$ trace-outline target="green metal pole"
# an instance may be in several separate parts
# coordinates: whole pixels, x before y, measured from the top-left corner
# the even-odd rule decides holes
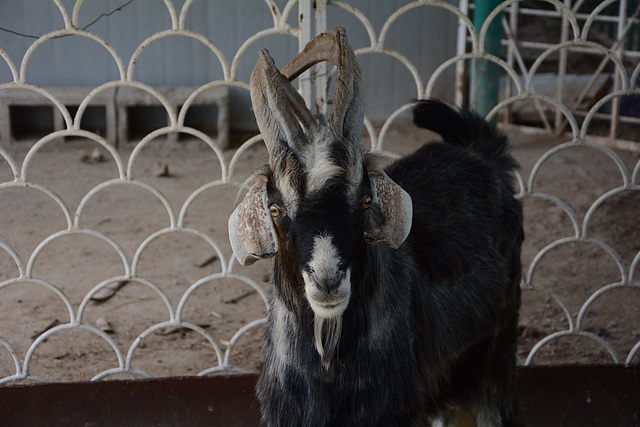
[[[470,108],[475,110],[484,117],[497,105],[498,99],[500,67],[496,64],[487,60],[475,59],[471,68],[470,85],[470,100],[469,104]],[[499,57],[501,50],[502,26],[501,27],[502,12],[493,19],[486,33],[485,40],[485,52]],[[479,33],[486,19],[493,9],[495,9],[503,0],[476,0],[473,21],[476,31]]]

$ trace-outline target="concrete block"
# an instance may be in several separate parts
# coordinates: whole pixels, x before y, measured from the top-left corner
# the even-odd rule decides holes
[[[160,120],[165,127],[167,123],[165,109],[155,96],[142,90],[128,90],[124,88],[111,88],[96,94],[89,102],[88,107],[104,108],[105,138],[111,145],[129,143],[131,131],[135,124],[131,123],[130,108],[160,107],[163,117],[154,117],[154,120]],[[16,142],[15,133],[11,125],[11,106],[51,106],[53,110],[53,130],[61,130],[67,128],[63,116],[57,108],[47,99],[38,93],[23,89],[10,89],[0,91],[0,139],[4,145]],[[198,129],[208,134],[224,149],[229,146],[229,92],[227,86],[213,88],[204,92],[191,103],[190,112],[201,107],[216,107],[216,117],[211,117],[209,129]],[[43,87],[70,110],[74,119],[73,107],[78,107],[94,87],[53,86]],[[156,89],[166,98],[173,109],[178,113],[186,100],[199,87],[195,86],[157,87]],[[169,143],[176,143],[179,137],[175,132],[168,136]],[[198,127],[189,123],[190,113],[185,119],[185,126]],[[215,128],[215,135],[211,132],[211,128]],[[87,117],[87,109],[82,117]]]
[[[53,127],[55,131],[66,129],[66,125],[62,113],[44,96],[36,92],[24,89],[9,89],[0,91],[0,138],[4,144],[16,143],[15,133],[11,125],[11,107],[22,106],[51,106],[53,110]],[[116,141],[115,89],[108,89],[97,94],[90,100],[88,106],[104,108],[105,114],[105,139],[115,147]],[[72,107],[78,107],[94,87],[57,86],[42,87],[49,92],[64,105],[68,108]],[[75,112],[71,116],[74,118]]]
[[[161,103],[153,94],[140,90],[120,90],[116,95],[117,114],[118,120],[117,132],[119,141],[129,141],[131,132],[136,127],[131,121],[131,109],[137,107],[141,109],[145,107],[159,107],[164,109],[159,113],[163,115],[163,126],[168,124],[165,110]],[[209,89],[197,97],[190,105],[190,109],[205,106],[215,107],[217,115],[215,119],[215,135],[214,139],[222,149],[228,148],[229,142],[229,92],[226,86]],[[178,114],[184,103],[191,94],[198,89],[198,86],[177,86],[173,87],[155,87],[155,89],[165,97],[173,110]],[[168,134],[168,142],[173,143],[177,142],[179,136],[175,133]],[[188,114],[184,125],[189,127]],[[199,126],[190,126],[196,128]],[[154,120],[158,120],[157,116]],[[198,129],[206,133],[206,131]]]

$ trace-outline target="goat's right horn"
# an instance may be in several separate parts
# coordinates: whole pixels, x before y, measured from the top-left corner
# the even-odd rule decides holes
[[[289,80],[278,71],[274,61],[267,50],[263,49],[259,53],[259,59],[253,70],[250,81],[250,92],[257,123],[271,157],[278,158],[280,152],[290,149],[296,151],[308,141],[307,135],[315,132],[316,122],[300,94],[294,89]],[[306,135],[301,126],[301,124],[306,130]]]
[[[335,97],[333,107],[328,121],[336,133],[343,136],[348,140],[354,143],[359,144],[361,138],[364,114],[364,95],[361,71],[354,52],[349,45],[344,28],[338,27],[318,35],[308,43],[303,51],[289,61],[282,70],[282,74],[290,80],[294,79],[312,66],[323,61],[331,61],[337,68],[337,76],[335,88]]]

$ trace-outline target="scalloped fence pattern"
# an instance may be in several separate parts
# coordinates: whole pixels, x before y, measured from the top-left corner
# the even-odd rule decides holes
[[[259,157],[262,147],[260,135],[247,139],[234,151],[225,151],[214,138],[184,123],[187,110],[196,98],[209,89],[224,86],[248,90],[248,82],[237,79],[238,64],[246,49],[273,34],[293,36],[302,45],[313,36],[312,26],[321,31],[326,25],[326,10],[347,14],[365,28],[371,45],[357,49],[356,54],[378,53],[403,64],[413,77],[416,98],[429,97],[438,78],[449,69],[478,58],[495,62],[514,89],[488,115],[494,117],[518,103],[549,106],[567,122],[570,135],[538,158],[529,174],[517,175],[521,200],[545,202],[568,222],[570,234],[556,238],[537,250],[523,273],[524,296],[541,295],[560,312],[564,326],[558,330],[535,336],[535,343],[520,357],[523,364],[535,363],[536,354],[555,341],[570,338],[586,340],[605,351],[611,363],[637,363],[640,351],[640,335],[635,335],[635,344],[622,355],[608,342],[607,335],[584,327],[595,303],[620,289],[639,291],[640,251],[631,260],[623,259],[612,246],[589,234],[592,219],[603,205],[621,195],[640,190],[640,161],[630,167],[614,150],[596,142],[588,134],[602,107],[614,100],[640,94],[638,57],[621,58],[620,51],[590,38],[595,21],[606,7],[628,2],[607,0],[580,19],[570,6],[557,0],[541,1],[548,9],[560,14],[567,24],[566,40],[543,50],[528,69],[483,52],[487,25],[502,12],[507,15],[522,2],[504,1],[477,33],[467,14],[467,1],[454,4],[436,0],[410,1],[389,16],[380,30],[376,30],[365,14],[345,1],[316,2],[291,0],[283,4],[265,0],[264,6],[273,17],[273,26],[259,31],[240,44],[233,58],[226,57],[212,40],[184,26],[193,1],[187,0],[179,7],[164,0],[171,27],[150,36],[126,59],[103,38],[77,25],[83,0],[77,0],[70,10],[61,0],[54,0],[65,25],[36,39],[19,63],[0,47],[0,53],[14,80],[0,84],[0,91],[18,89],[36,93],[47,99],[63,116],[64,128],[47,134],[23,152],[0,146],[0,200],[11,200],[11,206],[20,207],[33,198],[36,208],[32,216],[13,214],[5,209],[0,220],[0,301],[4,313],[0,325],[0,385],[12,382],[146,377],[186,374],[208,375],[220,372],[243,372],[257,367],[243,366],[243,359],[260,351],[260,331],[266,315],[266,288],[263,271],[238,268],[228,246],[226,231],[212,230],[191,219],[205,195],[228,198],[228,210],[206,214],[228,215],[239,187],[255,166],[246,160]],[[74,113],[43,87],[31,84],[27,78],[31,55],[49,40],[63,36],[86,37],[105,48],[117,66],[120,78],[93,88]],[[219,61],[225,77],[198,87],[177,111],[157,88],[134,79],[137,60],[149,46],[166,37],[190,37],[208,48]],[[554,96],[536,94],[532,82],[546,59],[573,48],[594,51],[611,62],[619,86],[598,99],[582,117]],[[416,66],[406,57],[385,45],[391,26],[400,16],[422,7],[443,9],[459,18],[461,33],[469,48],[453,55],[424,80]],[[93,98],[106,91],[124,88],[139,90],[154,96],[167,111],[168,124],[146,134],[138,144],[125,150],[112,146],[102,135],[81,128],[80,123]],[[619,174],[619,184],[602,192],[582,216],[563,198],[538,190],[538,182],[558,155],[581,147],[605,156]],[[557,250],[583,244],[604,252],[614,265],[619,277],[594,289],[585,301],[575,301],[535,278],[541,265],[554,258]],[[165,188],[162,181],[148,175],[144,158],[154,140],[173,133],[187,134],[207,149],[210,176],[192,191]],[[76,180],[88,188],[80,200],[71,200],[47,176],[60,166],[47,159],[56,151],[55,140],[74,137],[106,152],[112,174],[88,185],[81,174]],[[130,201],[156,206],[160,219],[143,217],[120,233],[109,228],[114,219],[100,219],[98,205],[116,203],[119,189],[134,189]],[[153,259],[171,268],[172,258],[156,248],[170,248],[172,255],[187,247],[216,260],[206,269],[194,269],[170,284],[149,265],[147,253],[161,253]],[[396,147],[386,140],[398,118],[412,107],[407,103],[391,113],[379,130],[367,118],[364,125],[372,148],[395,157]],[[245,297],[258,299],[260,311],[247,313],[243,322],[223,327],[225,316],[219,304],[240,304]],[[129,326],[125,337],[112,334],[103,317],[112,320],[127,309],[137,323]],[[186,370],[170,366],[158,367],[164,356],[197,351],[197,360]],[[72,286],[97,263],[111,263],[108,274],[97,282]],[[2,232],[22,221],[26,222],[24,241],[8,241]],[[52,221],[45,236],[35,236],[29,232],[28,221]],[[63,276],[45,270],[64,263],[65,257],[74,258]],[[45,358],[46,348],[53,342],[65,344],[68,349]],[[90,243],[75,251],[62,244],[72,238]],[[96,304],[99,295],[115,293],[120,302]],[[314,88],[308,79],[301,82],[301,92],[309,100]],[[73,373],[84,364],[93,365],[89,379]],[[58,307],[53,315],[37,317],[45,305]],[[316,85],[316,100],[323,97],[323,83]],[[55,261],[43,266],[38,265],[47,255]],[[65,375],[55,374],[60,365],[68,368]],[[310,16],[313,8],[315,23],[301,18]],[[8,308],[18,317],[6,317]],[[202,153],[197,155],[199,164],[204,162]],[[123,211],[122,222],[131,221]],[[46,206],[54,213],[41,213]]]

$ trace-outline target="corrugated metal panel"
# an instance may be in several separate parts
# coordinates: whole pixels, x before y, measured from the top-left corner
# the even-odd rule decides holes
[[[86,27],[109,42],[127,64],[136,47],[151,35],[171,27],[171,18],[163,1],[142,1],[104,0],[84,2],[79,12],[79,27]],[[28,81],[38,85],[96,85],[119,78],[117,66],[106,50],[94,41],[79,36],[71,36],[49,41],[51,48],[44,45],[33,55],[28,71]],[[158,40],[144,51],[138,60],[134,72],[135,80],[156,86],[199,85],[223,78],[222,69],[216,56],[196,40],[177,37]],[[435,68],[454,53],[456,21],[454,15],[436,7],[421,7],[406,14],[392,25],[386,46],[407,56],[419,69],[424,81]],[[259,30],[273,26],[271,13],[263,0],[219,1],[195,0],[190,8],[185,27],[204,35],[214,42],[230,62],[244,41]],[[0,31],[0,44],[18,64],[27,49],[37,36],[64,26],[59,10],[51,0],[29,0],[19,2],[4,0],[0,2],[0,28],[22,34]],[[367,114],[372,120],[383,119],[392,111],[416,97],[415,87],[405,83],[412,78],[404,65],[385,56],[372,53],[361,58],[367,90]],[[278,64],[283,63],[297,52],[297,40],[290,36],[271,36],[260,40],[245,52],[238,69],[238,79],[247,82],[260,48],[267,47]],[[390,14],[407,2],[403,0],[384,1],[354,0],[348,2],[368,16],[376,30],[380,30]],[[341,24],[348,28],[351,42],[354,47],[370,46],[369,38],[361,23],[351,15],[329,6],[327,29]],[[247,91],[231,88],[231,121],[237,127],[246,127],[254,124]],[[452,85],[444,82],[433,92],[438,98],[452,99]],[[0,65],[0,83],[13,80],[8,67]],[[68,2],[67,8],[71,14],[74,2]],[[173,5],[179,14],[181,1]],[[292,12],[290,20],[294,21],[298,14]]]

